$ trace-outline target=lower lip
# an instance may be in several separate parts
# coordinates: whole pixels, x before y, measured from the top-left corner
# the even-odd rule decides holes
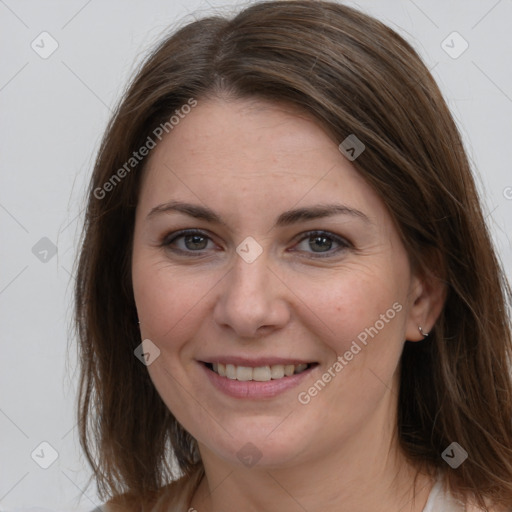
[[[199,363],[205,372],[210,381],[218,390],[231,397],[237,398],[252,399],[272,398],[296,386],[308,375],[313,371],[316,366],[310,367],[302,372],[288,377],[263,382],[257,381],[240,381],[221,376],[211,370],[203,363]]]

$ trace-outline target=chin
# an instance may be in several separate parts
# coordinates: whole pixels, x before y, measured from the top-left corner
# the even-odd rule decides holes
[[[247,420],[225,424],[226,431],[221,429],[220,436],[213,440],[211,431],[203,433],[207,443],[202,443],[207,449],[230,464],[250,468],[256,466],[269,469],[293,466],[304,453],[304,449],[310,442],[300,434],[296,424],[289,423],[287,427],[294,427],[293,429],[285,427],[286,420],[284,416],[280,418],[247,418]]]

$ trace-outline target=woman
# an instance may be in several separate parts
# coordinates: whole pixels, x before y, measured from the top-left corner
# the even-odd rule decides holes
[[[437,85],[412,47],[386,25],[349,7],[327,2],[289,1],[259,3],[244,10],[233,19],[207,18],[189,24],[162,42],[140,69],[107,129],[93,173],[76,287],[76,318],[81,350],[80,437],[108,510],[198,510],[415,511],[510,510],[512,506],[512,390],[510,374],[511,336],[507,305],[511,294],[492,245],[461,139]]]

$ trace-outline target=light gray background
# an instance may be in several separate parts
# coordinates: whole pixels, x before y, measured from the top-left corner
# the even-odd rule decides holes
[[[135,68],[148,51],[167,32],[203,14],[228,11],[241,2],[152,0],[147,2],[128,0],[72,0],[66,1],[0,0],[1,67],[0,71],[1,169],[0,204],[0,304],[2,332],[0,383],[0,511],[35,507],[66,511],[87,511],[99,505],[94,484],[86,489],[85,483],[90,473],[79,450],[75,425],[76,369],[75,342],[67,335],[72,311],[73,266],[84,205],[84,193],[101,136],[114,106]],[[512,269],[512,256],[509,221],[512,217],[512,38],[511,34],[512,0],[435,0],[371,1],[346,2],[388,23],[418,49],[440,86],[461,129],[478,178],[495,241],[509,276]],[[30,46],[43,30],[49,32],[60,46],[51,56],[44,60]],[[30,455],[44,440],[54,447],[59,456],[48,469],[41,469]],[[440,44],[455,30],[470,44],[467,50],[455,60],[446,53]],[[43,263],[31,250],[45,236],[57,247],[57,254]],[[50,453],[44,447],[35,452],[41,461]],[[460,41],[454,40],[455,51],[460,48]]]

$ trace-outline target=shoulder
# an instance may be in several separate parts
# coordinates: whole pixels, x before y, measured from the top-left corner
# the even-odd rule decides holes
[[[123,496],[118,496],[110,500],[99,508],[91,512],[96,512],[101,510],[103,512],[141,512],[141,508],[140,505],[136,504],[134,499],[127,495],[121,495]]]
[[[487,510],[489,512],[510,512],[510,509],[507,509],[503,507],[493,506],[489,506]],[[482,508],[479,507],[473,504],[468,504],[465,512],[482,512]]]
[[[512,508],[498,506],[486,497],[482,497],[486,506],[483,508],[477,504],[477,499],[476,494],[470,491],[462,492],[458,489],[451,486],[449,481],[444,474],[438,473],[437,477],[423,512],[437,512],[441,510],[445,512],[511,512]]]
[[[486,504],[487,508],[486,512],[510,512],[511,509],[495,505],[493,505],[490,503],[486,501]],[[483,509],[475,504],[470,502],[466,504],[465,512],[482,512]]]
[[[111,499],[100,507],[90,512],[139,512],[151,510],[155,506],[158,496],[151,500],[149,500],[143,504],[131,493],[128,493],[116,496]]]
[[[132,494],[125,494],[112,498],[100,508],[90,512],[142,512],[146,512],[167,509],[171,507],[179,509],[187,506],[198,483],[202,475],[202,471],[197,471],[189,476],[184,476],[171,482],[160,489],[153,499],[141,505],[140,500],[136,499]]]

